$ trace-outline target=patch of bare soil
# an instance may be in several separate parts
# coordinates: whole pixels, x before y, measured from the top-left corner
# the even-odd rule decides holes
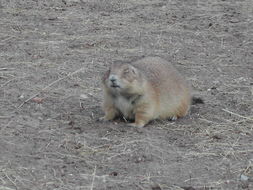
[[[0,158],[0,190],[26,190],[30,189],[47,190],[55,189],[64,190],[162,190],[166,189],[179,190],[225,189],[229,190],[246,189],[253,189],[253,2],[249,0],[137,0],[50,0],[10,0],[0,2]],[[101,95],[100,76],[112,61],[130,61],[146,55],[158,55],[172,62],[192,85],[196,96],[203,98],[206,104],[193,105],[187,117],[174,121],[154,121],[141,130],[127,127],[124,121],[106,122],[97,121],[103,114],[100,107]]]

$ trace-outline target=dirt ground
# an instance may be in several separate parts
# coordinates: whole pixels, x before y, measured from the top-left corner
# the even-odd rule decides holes
[[[213,189],[222,190],[253,189],[253,0],[99,0],[2,0],[0,4],[0,190],[157,190],[206,190]],[[171,61],[191,84],[195,95],[204,99],[205,103],[192,106],[189,114],[184,118],[174,121],[154,121],[141,130],[129,127],[123,121],[107,122],[97,121],[103,114],[100,107],[102,97],[100,79],[109,64],[115,61],[130,61],[147,55],[156,55]]]

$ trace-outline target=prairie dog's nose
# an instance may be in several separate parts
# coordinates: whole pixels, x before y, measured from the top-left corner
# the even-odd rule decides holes
[[[115,82],[117,79],[115,75],[111,75],[109,78],[109,79],[111,82]]]

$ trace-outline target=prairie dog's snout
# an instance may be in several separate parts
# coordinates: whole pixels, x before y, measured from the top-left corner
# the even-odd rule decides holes
[[[122,92],[128,88],[131,88],[133,82],[136,81],[137,73],[136,69],[130,65],[128,64],[113,64],[108,71],[103,80],[104,84],[105,84],[114,91],[111,92],[116,92],[120,91]]]
[[[110,74],[109,79],[113,84],[117,79],[115,75],[114,75],[111,75]]]
[[[120,87],[119,84],[119,80],[117,76],[118,75],[110,74],[109,76],[109,80],[110,86],[114,88],[119,87]]]

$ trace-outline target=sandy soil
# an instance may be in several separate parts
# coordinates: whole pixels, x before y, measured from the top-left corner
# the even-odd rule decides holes
[[[121,0],[11,0],[0,1],[0,159],[0,190],[133,190],[196,190],[217,189],[222,190],[253,189],[253,0]],[[188,116],[176,121],[154,121],[141,130],[127,127],[124,121],[106,122],[97,121],[103,114],[100,107],[101,101],[101,92],[100,77],[112,61],[129,61],[146,55],[155,55],[163,57],[173,63],[193,87],[195,95],[204,99],[205,104],[193,105]]]

